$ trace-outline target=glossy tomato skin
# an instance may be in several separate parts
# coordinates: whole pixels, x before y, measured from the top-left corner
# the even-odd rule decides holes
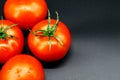
[[[25,30],[26,29],[34,27],[32,26],[34,25],[40,21],[46,18],[48,10],[48,9],[47,5],[46,0],[16,0],[18,1],[14,0],[8,0],[5,2],[4,9],[4,14],[5,18],[14,22],[15,23],[19,24],[20,27]]]
[[[21,55],[17,55],[8,60],[3,66],[1,70],[1,75],[0,80],[44,80],[44,75],[45,77],[44,70],[41,63],[35,58],[32,56],[25,54],[19,54]]]
[[[70,47],[71,41],[71,37],[70,32],[68,28],[64,23],[60,22],[59,21],[57,28],[55,32],[55,35],[60,38],[60,39],[63,43],[63,45],[59,44],[61,43],[53,37],[51,37],[51,49],[50,47],[49,40],[47,36],[35,36],[34,34],[30,33],[28,36],[28,44],[29,48],[34,55],[41,60],[47,62],[52,62],[60,60],[66,55]],[[43,30],[47,29],[48,25],[48,20],[43,20],[43,21],[37,24],[32,28],[32,32],[36,31],[37,30]],[[55,24],[56,20],[52,19],[51,20],[51,24],[50,24],[51,26]]]
[[[13,26],[13,27],[7,30],[6,33],[9,35],[15,36],[13,38],[9,38],[3,39],[0,38],[0,63],[4,63],[10,58],[13,56],[21,53],[23,49],[24,43],[24,38],[23,34],[21,30],[18,26]],[[8,20],[0,20],[0,26],[4,26],[2,27],[6,28],[14,24],[14,23]]]

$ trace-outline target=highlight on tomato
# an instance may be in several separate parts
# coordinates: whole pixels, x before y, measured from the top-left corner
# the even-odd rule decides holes
[[[6,62],[7,60],[16,55],[21,53],[23,49],[24,45],[24,38],[23,34],[21,30],[17,25],[12,22],[8,20],[0,20],[0,64],[2,64]]]
[[[10,20],[15,23],[18,24],[21,29],[25,30],[29,28],[32,28],[33,26],[34,25],[40,21],[46,18],[47,14],[48,7],[46,1],[47,0],[16,0],[18,1],[14,0],[6,0],[5,4],[4,5],[4,15],[6,19]]]
[[[67,26],[67,24],[66,26],[63,22],[59,21],[59,16],[57,12],[56,11],[57,19],[58,20],[54,19],[50,19],[50,13],[48,9],[48,19],[46,20],[44,20],[35,25],[32,29],[31,31],[30,29],[30,34],[28,36],[28,46],[31,52],[38,58],[43,61],[48,62],[52,62],[60,60],[63,58],[64,58],[68,51],[70,47],[71,41],[71,35],[69,30]]]
[[[42,65],[37,59],[30,55],[26,54],[21,54],[17,55],[9,59],[3,66],[1,70],[0,80],[44,80],[45,74],[44,75],[44,70]]]

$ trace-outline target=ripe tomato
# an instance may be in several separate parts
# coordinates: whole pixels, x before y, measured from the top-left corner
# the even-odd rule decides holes
[[[38,60],[31,56],[26,54],[19,54],[21,55],[17,55],[8,60],[3,66],[1,70],[1,75],[0,80],[44,80],[44,70],[41,64]]]
[[[5,63],[8,59],[17,54],[21,53],[24,45],[24,37],[22,32],[20,28],[10,21],[8,20],[0,20],[0,63]]]
[[[5,2],[4,9],[4,14],[5,18],[14,22],[15,23],[19,24],[19,25],[22,29],[26,29],[34,27],[32,26],[34,25],[38,22],[46,18],[48,9],[47,6],[46,0],[16,0],[18,1],[14,0],[8,0]]]
[[[35,56],[41,60],[48,62],[51,62],[59,60],[63,58],[67,53],[70,47],[71,41],[71,37],[70,32],[67,26],[62,22],[61,22],[57,19],[58,20],[52,19],[50,21],[50,14],[48,13],[49,14],[48,17],[49,17],[48,20],[44,20],[35,25],[32,29],[29,35],[28,36],[28,46],[31,51]],[[57,17],[58,19],[58,15],[57,13]]]

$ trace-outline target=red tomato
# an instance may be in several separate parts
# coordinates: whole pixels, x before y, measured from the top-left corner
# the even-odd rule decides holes
[[[8,0],[5,2],[4,9],[4,14],[5,18],[14,22],[15,23],[19,24],[19,25],[22,29],[26,29],[34,27],[32,26],[34,25],[40,21],[46,18],[48,9],[47,6],[46,0],[16,0],[18,1],[14,0]]]
[[[21,53],[24,45],[24,37],[22,32],[20,28],[10,21],[6,20],[0,20],[0,63],[5,63],[8,59],[17,54]]]
[[[50,62],[56,61],[62,59],[67,53],[70,47],[71,41],[71,37],[70,32],[68,28],[64,23],[59,21],[59,22],[54,19],[51,19],[48,23],[48,21],[48,20],[44,20],[35,25],[32,29],[29,35],[28,36],[28,44],[29,48],[34,55],[41,60],[45,61]],[[50,22],[50,24],[49,25],[47,24]],[[49,26],[49,30],[48,27]]]
[[[44,80],[44,70],[41,64],[38,60],[31,56],[26,54],[19,54],[21,55],[17,55],[8,60],[3,66],[1,70],[1,75],[0,80]]]

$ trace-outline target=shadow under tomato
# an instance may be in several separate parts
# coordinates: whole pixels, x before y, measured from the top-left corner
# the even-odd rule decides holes
[[[62,59],[58,61],[54,62],[45,62],[41,61],[42,64],[45,69],[51,69],[60,67],[65,65],[69,60],[72,55],[72,49],[70,48],[66,56]]]

